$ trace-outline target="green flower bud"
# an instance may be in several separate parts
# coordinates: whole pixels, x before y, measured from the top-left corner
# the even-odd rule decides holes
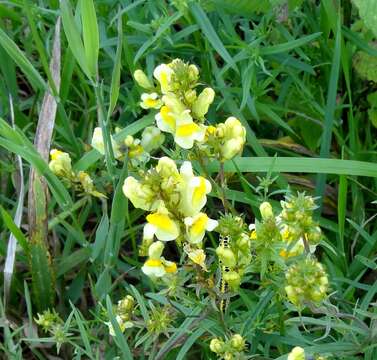
[[[138,85],[143,88],[146,89],[150,90],[154,88],[153,83],[149,80],[147,76],[143,71],[139,69],[134,72],[134,78]]]
[[[272,207],[270,203],[268,202],[263,202],[259,207],[262,218],[265,220],[274,216],[273,213]]]
[[[217,254],[220,260],[224,266],[231,267],[231,268],[235,266],[236,264],[236,259],[234,254],[231,249],[225,248],[221,246],[219,246],[216,250],[216,254]]]
[[[230,340],[230,344],[233,349],[239,352],[243,351],[243,350],[245,346],[245,341],[243,337],[239,334],[234,334]]]
[[[211,340],[210,345],[210,350],[213,352],[217,354],[220,354],[224,352],[224,345],[225,345],[223,341],[217,338],[215,338]]]
[[[238,289],[240,285],[241,279],[240,275],[235,271],[228,271],[230,272],[225,272],[223,275],[223,279],[227,282],[230,288],[234,291]]]
[[[211,88],[205,88],[199,95],[193,105],[192,108],[193,115],[200,120],[204,119],[204,118],[208,111],[209,106],[211,105],[214,99],[215,93],[213,89]]]
[[[141,145],[146,152],[151,152],[157,149],[162,145],[165,140],[165,136],[161,133],[160,129],[154,126],[147,126],[143,131],[141,138]]]

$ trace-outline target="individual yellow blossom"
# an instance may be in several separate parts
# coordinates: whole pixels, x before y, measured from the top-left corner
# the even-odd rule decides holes
[[[149,108],[158,109],[162,106],[162,102],[159,98],[157,93],[153,92],[154,93],[144,93],[141,95],[141,99],[140,106],[145,109],[151,109]]]
[[[50,151],[50,155],[51,159],[49,163],[49,167],[52,172],[56,175],[58,176],[62,176],[71,177],[72,175],[72,170],[71,159],[69,154],[56,149],[54,149]]]
[[[217,131],[219,136],[222,140],[220,151],[222,160],[230,160],[235,156],[241,153],[246,140],[246,131],[239,120],[234,117],[230,117],[222,124],[218,124]]]
[[[86,172],[82,171],[78,171],[77,178],[80,183],[82,187],[84,192],[93,196],[100,198],[105,198],[106,196],[100,192],[96,191],[94,186],[93,181],[90,176]]]
[[[165,140],[165,136],[161,133],[160,129],[154,126],[148,126],[143,130],[141,138],[141,145],[144,149],[148,153],[152,152],[157,149],[163,144]]]
[[[150,90],[154,88],[154,87],[151,81],[149,80],[147,76],[142,70],[139,69],[135,71],[133,75],[136,82],[137,82],[139,86],[145,89]]]
[[[201,267],[206,271],[207,271],[206,264],[205,265],[206,255],[203,249],[197,249],[193,250],[188,247],[186,247],[185,250],[190,260]]]
[[[105,146],[103,137],[102,130],[99,126],[94,129],[93,136],[91,142],[92,147],[97,150],[97,151],[103,155],[105,154]],[[113,150],[114,156],[117,160],[118,159],[123,156],[122,155],[121,150],[120,152],[119,146],[113,138],[111,135],[111,142]]]
[[[133,177],[131,175],[125,179],[124,184],[122,188],[124,195],[130,200],[134,207],[149,211],[154,209],[154,203],[155,195],[151,188],[148,185],[144,184]]]
[[[208,111],[209,107],[212,103],[214,99],[215,93],[213,89],[211,88],[205,88],[199,95],[196,100],[193,104],[192,108],[192,112],[194,117],[200,120],[203,120]]]
[[[158,128],[162,131],[167,132],[173,134],[175,133],[176,125],[176,116],[172,109],[165,105],[163,106],[162,106],[159,113],[157,113],[155,117]]]
[[[192,244],[196,244],[201,243],[204,237],[206,231],[211,231],[215,229],[218,225],[217,221],[209,218],[206,214],[201,212],[193,217],[188,217],[183,220],[186,226],[186,233],[188,241]]]
[[[171,67],[165,64],[160,64],[154,69],[154,73],[153,74],[156,79],[159,83],[160,84],[161,92],[164,94],[168,93],[171,89],[171,79],[174,72]]]
[[[176,221],[166,209],[161,207],[155,212],[147,215],[146,219],[148,223],[147,225],[148,233],[151,234],[153,233],[159,240],[164,241],[168,241],[175,240],[180,234],[180,229],[178,224]]]
[[[305,352],[303,348],[297,346],[296,348],[295,346],[289,354],[287,358],[287,360],[305,360]]]
[[[206,203],[207,199],[206,195],[211,192],[211,185],[209,181],[203,177],[194,175],[193,172],[191,162],[185,161],[182,165],[180,169],[180,173],[183,180],[181,188],[181,200],[179,205],[179,209],[186,217],[190,217],[194,216],[199,213]]]
[[[205,126],[196,124],[193,120],[190,114],[190,110],[186,110],[180,114],[176,118],[176,126],[174,136],[174,142],[184,149],[190,149],[194,146],[194,141],[202,142],[204,140],[206,129],[205,131]]]
[[[148,252],[149,257],[143,265],[142,270],[146,275],[152,278],[161,278],[167,274],[171,274],[176,273],[177,267],[175,263],[170,261],[166,260],[161,256],[164,248],[164,244],[160,241],[158,241],[150,245]]]

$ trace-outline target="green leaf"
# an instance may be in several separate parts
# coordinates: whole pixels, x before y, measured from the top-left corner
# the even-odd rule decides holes
[[[72,12],[71,7],[68,0],[61,0],[61,9],[62,21],[65,34],[70,48],[76,60],[85,74],[91,79],[92,74],[88,66],[86,57],[86,53],[80,34],[80,32],[76,25]]]
[[[80,0],[81,18],[82,22],[83,34],[83,40],[87,66],[93,78],[97,75],[97,66],[99,50],[99,34],[96,13],[94,5],[93,0]]]
[[[212,25],[206,14],[201,7],[198,2],[192,2],[189,6],[192,13],[194,17],[201,29],[204,34],[210,43],[213,47],[225,61],[227,63],[235,70],[237,71],[237,67],[233,59],[227,50],[219,37],[216,32],[216,31]]]
[[[57,268],[58,269],[57,274],[58,277],[62,276],[70,270],[87,261],[88,260],[91,253],[91,249],[89,248],[82,248],[72,253],[68,256],[63,257],[61,261],[58,263]]]
[[[35,90],[39,89],[40,90],[44,90],[48,88],[46,83],[39,73],[33,66],[23,53],[13,41],[13,40],[9,38],[7,34],[0,28],[0,43],[8,54],[13,60],[17,64],[28,79]]]
[[[283,157],[241,157],[233,160],[241,172],[266,172],[270,171],[275,172],[306,173],[335,174],[340,175],[377,177],[377,168],[374,163],[350,160],[311,158]],[[219,168],[219,162],[211,162],[208,166],[207,170],[210,172],[218,172]],[[226,172],[237,172],[237,168],[230,162],[226,162],[224,167]]]

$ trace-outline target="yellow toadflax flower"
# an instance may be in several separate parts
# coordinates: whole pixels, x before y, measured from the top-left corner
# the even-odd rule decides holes
[[[124,184],[122,190],[126,197],[130,200],[134,207],[149,211],[154,208],[155,196],[151,188],[145,184],[130,176],[125,179]]]
[[[215,229],[218,225],[217,221],[209,218],[206,214],[201,212],[193,217],[187,217],[183,220],[186,226],[186,232],[187,238],[190,243],[195,244],[201,243],[204,237],[206,231],[211,231]]]
[[[49,163],[49,167],[50,169],[55,175],[60,176],[65,176],[70,177],[73,175],[72,170],[71,159],[69,154],[56,149],[54,149],[50,151],[50,155],[51,159]]]
[[[186,110],[176,117],[176,127],[174,135],[174,140],[178,145],[184,149],[190,149],[194,146],[194,141],[199,141],[199,142],[203,141],[206,133],[205,126],[196,124],[193,120],[190,114],[190,110]]]
[[[166,64],[159,64],[154,70],[153,74],[156,79],[159,83],[160,84],[161,92],[164,94],[168,93],[171,89],[171,79],[174,72],[171,67],[170,67]]]
[[[175,240],[180,234],[180,229],[177,223],[165,208],[161,207],[155,212],[147,215],[146,219],[148,223],[147,225],[146,223],[148,236],[153,233],[159,240],[164,241],[168,241]]]
[[[149,108],[159,109],[162,105],[162,103],[160,99],[159,98],[157,93],[153,92],[154,93],[144,93],[141,95],[141,99],[140,106],[144,109],[151,109]]]
[[[105,154],[105,146],[103,137],[102,130],[99,126],[94,129],[93,136],[91,142],[92,147],[97,150],[97,151],[103,155]],[[119,146],[113,138],[111,135],[111,141],[115,159],[119,159],[122,155],[121,150],[120,152]]]
[[[193,172],[191,163],[189,161],[185,161],[182,165],[180,169],[180,173],[183,180],[181,188],[181,200],[179,206],[179,210],[187,217],[191,217],[197,215],[204,206],[205,206],[207,199],[206,195],[211,191],[211,185],[209,181],[203,177],[194,175]]]
[[[207,268],[205,263],[206,257],[206,255],[203,249],[200,249],[192,250],[189,248],[185,248],[185,252],[186,252],[190,260],[201,267],[206,271],[207,271]]]
[[[175,263],[170,261],[166,260],[161,256],[164,248],[164,244],[160,241],[158,241],[150,245],[148,252],[148,258],[142,267],[142,271],[148,276],[152,278],[160,278],[168,274],[173,274],[177,272],[177,267]]]
[[[142,70],[139,69],[135,71],[133,75],[135,80],[138,84],[141,87],[145,89],[150,90],[154,88],[153,83],[149,80],[147,76]]]

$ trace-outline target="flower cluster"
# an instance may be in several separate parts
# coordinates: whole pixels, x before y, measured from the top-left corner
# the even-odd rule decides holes
[[[83,171],[75,172],[73,171],[71,163],[71,159],[69,154],[56,149],[52,149],[50,153],[50,158],[49,167],[52,172],[59,177],[65,182],[68,187],[72,187],[76,190],[84,194],[90,195],[101,198],[105,197],[104,194],[96,190],[92,179],[89,174]]]
[[[150,154],[157,150],[163,143],[165,139],[165,137],[157,127],[153,126],[149,126],[144,129],[141,136],[141,139],[135,138],[131,135],[129,135],[122,141],[115,140],[110,134],[110,138],[113,152],[115,159],[120,160],[124,160],[126,152],[131,165],[135,167],[147,163],[150,159]],[[96,127],[94,130],[91,142],[92,147],[97,150],[100,154],[105,155],[105,145],[102,130],[100,127]],[[121,129],[116,129],[117,134]]]
[[[122,332],[129,328],[133,327],[133,323],[131,319],[133,313],[135,302],[134,298],[128,294],[127,296],[119,301],[116,307],[115,312],[115,318]],[[115,336],[115,332],[111,320],[105,323],[109,329],[109,333],[111,336]]]
[[[307,302],[312,302],[318,304],[326,298],[328,289],[328,277],[322,265],[315,259],[311,257],[308,257],[297,262],[289,267],[286,274],[286,284],[285,289],[288,298],[293,304],[299,308],[303,308]]]
[[[220,338],[213,338],[210,343],[210,350],[218,355],[218,359],[228,360],[232,360],[241,359],[243,354],[243,350],[245,349],[246,345],[244,338],[239,334],[234,334],[232,337],[225,341]]]
[[[214,100],[215,94],[214,90],[208,86],[198,93],[196,88],[200,85],[198,68],[192,64],[188,64],[179,59],[175,59],[171,63],[158,65],[154,70],[153,75],[157,82],[153,84],[141,69],[134,72],[134,77],[139,86],[150,92],[141,94],[140,106],[145,109],[155,109],[159,110],[155,117],[157,126],[164,132],[172,134],[177,145],[184,149],[191,149],[196,142],[200,151],[205,153],[209,157],[215,157],[223,161],[228,160],[241,153],[245,142],[246,131],[238,119],[231,117],[216,126],[205,126],[205,118],[210,106]]]
[[[66,333],[63,321],[60,317],[55,311],[46,310],[41,314],[39,313],[37,314],[38,318],[34,320],[38,325],[42,327],[43,331],[50,334],[54,338],[54,342],[56,343],[58,354],[62,344],[66,342],[67,338],[70,334]]]
[[[220,245],[217,247],[216,252],[220,262],[222,271],[222,281],[233,291],[237,290],[241,282],[241,280],[246,268],[250,264],[251,258],[251,242],[246,230],[246,226],[241,217],[228,214],[223,216],[219,221],[218,231],[220,234]]]
[[[287,245],[285,250],[282,250],[281,255],[284,257],[296,256],[304,252],[305,246],[312,253],[314,252],[316,245],[320,242],[322,235],[321,230],[317,223],[313,219],[313,212],[317,207],[313,198],[302,193],[298,193],[297,196],[290,195],[286,197],[285,201],[281,201],[282,211],[280,215],[282,239]]]
[[[175,240],[178,245],[184,245],[184,250],[192,261],[205,269],[205,254],[202,248],[202,242],[206,231],[212,231],[218,224],[216,220],[212,220],[202,210],[206,203],[208,194],[211,190],[211,183],[203,177],[194,175],[191,163],[187,160],[181,165],[179,172],[174,161],[167,157],[161,157],[158,162],[157,166],[140,174],[140,180],[130,175],[125,181],[123,187],[124,194],[132,203],[136,207],[150,212],[146,217],[146,223],[144,227],[142,250],[142,255],[149,255],[142,269],[149,276],[153,278],[159,278],[176,272],[176,265],[161,256],[164,248],[163,242]],[[152,243],[155,236],[159,242]]]

